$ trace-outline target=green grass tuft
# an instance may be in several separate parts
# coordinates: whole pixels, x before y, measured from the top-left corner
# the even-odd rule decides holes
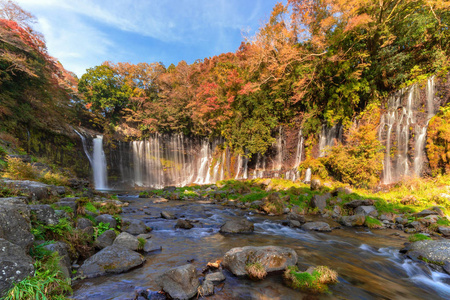
[[[423,234],[419,233],[415,234],[414,234],[410,236],[409,237],[409,242],[413,242],[425,240],[431,240],[431,238]]]

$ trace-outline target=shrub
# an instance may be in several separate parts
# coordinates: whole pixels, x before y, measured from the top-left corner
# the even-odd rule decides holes
[[[110,229],[109,226],[111,224],[107,223],[100,222],[100,223],[95,226],[94,229],[94,233],[95,239],[106,231]]]
[[[444,174],[450,174],[450,105],[441,108],[440,112],[430,120],[427,132],[427,154],[433,175]]]
[[[34,170],[30,163],[26,163],[21,160],[18,158],[13,158],[8,156],[7,159],[7,166],[5,176],[10,178],[13,179],[19,180],[20,179],[31,180],[36,179],[36,175]]]
[[[328,177],[328,173],[327,169],[323,163],[324,158],[320,158],[316,159],[308,156],[299,166],[298,170],[302,173],[302,176],[304,176],[307,169],[311,169],[311,174],[314,175],[318,176],[323,179],[329,178]]]
[[[414,234],[410,236],[409,237],[409,242],[413,242],[425,240],[431,240],[431,238],[423,234],[419,233],[415,234]]]
[[[58,173],[54,173],[50,171],[48,172],[41,172],[40,176],[38,180],[41,182],[51,185],[63,186],[68,184],[68,178],[63,175]]]
[[[305,272],[299,272],[298,266],[290,266],[286,268],[284,274],[284,278],[287,285],[293,288],[315,293],[319,293],[328,292],[328,288],[327,284],[337,283],[338,274],[334,271],[325,266],[319,266]]]
[[[253,280],[261,280],[265,278],[267,274],[267,272],[264,267],[260,262],[256,262],[254,263],[250,263],[246,265],[245,269],[249,277]]]

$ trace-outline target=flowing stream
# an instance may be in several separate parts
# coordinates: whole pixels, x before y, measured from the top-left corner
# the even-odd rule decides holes
[[[165,270],[192,262],[200,273],[207,263],[219,259],[232,247],[274,245],[293,248],[299,255],[299,264],[306,267],[310,265],[326,265],[339,272],[339,283],[330,287],[331,295],[314,295],[314,299],[450,299],[450,276],[430,270],[427,266],[405,259],[398,253],[408,236],[402,232],[391,230],[381,230],[371,231],[366,228],[348,228],[336,229],[329,233],[308,232],[280,225],[284,217],[269,217],[238,209],[210,203],[206,201],[192,202],[173,201],[164,203],[154,203],[152,199],[143,199],[125,195],[122,200],[130,201],[130,205],[124,209],[123,216],[141,219],[152,228],[152,241],[161,245],[162,250],[148,254],[144,265],[127,273],[83,280],[75,284],[73,299],[133,299],[137,288],[142,288],[159,291],[155,278]],[[262,281],[255,282],[248,279],[236,277],[224,270],[226,281],[215,288],[215,295],[207,299],[301,299],[310,295],[286,287],[283,283],[280,274],[272,274]],[[247,218],[255,223],[255,232],[251,234],[227,235],[219,233],[220,226],[226,221],[235,217]],[[188,230],[173,228],[177,220],[167,220],[160,217],[161,210],[169,211],[179,218],[185,218],[194,221],[195,228]]]

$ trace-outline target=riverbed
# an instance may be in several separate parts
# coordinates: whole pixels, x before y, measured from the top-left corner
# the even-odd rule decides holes
[[[162,271],[192,262],[200,274],[207,263],[222,258],[227,251],[234,247],[274,245],[292,248],[298,253],[300,266],[326,265],[339,272],[339,283],[330,286],[331,294],[321,295],[311,295],[288,288],[283,284],[281,274],[271,274],[263,281],[253,281],[246,278],[237,278],[225,269],[226,281],[215,288],[215,294],[207,299],[450,299],[450,275],[434,271],[425,265],[403,258],[399,251],[407,240],[407,235],[397,230],[370,230],[366,228],[340,228],[328,233],[310,232],[284,226],[280,222],[286,217],[261,215],[255,212],[204,201],[172,201],[160,203],[154,199],[145,199],[134,196],[121,196],[120,200],[129,202],[129,206],[123,209],[122,217],[141,219],[153,229],[151,241],[161,246],[160,250],[145,255],[146,261],[143,266],[126,273],[78,281],[74,286],[73,299],[134,299],[136,289],[160,290],[155,280]],[[255,223],[255,232],[251,234],[225,234],[219,233],[220,226],[232,218],[246,218]],[[176,221],[161,218],[160,214],[163,209],[178,217],[192,220],[195,227],[189,230],[174,228]],[[339,227],[337,223],[323,219],[332,226]],[[321,220],[311,216],[311,220]]]

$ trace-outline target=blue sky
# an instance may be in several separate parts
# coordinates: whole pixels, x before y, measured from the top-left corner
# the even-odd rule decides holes
[[[163,62],[166,66],[184,60],[191,63],[197,60],[223,53],[236,51],[243,39],[243,35],[251,36],[268,19],[273,8],[278,1],[274,0],[15,0],[19,5],[37,17],[38,21],[34,28],[44,34],[50,55],[58,58],[65,68],[81,76],[86,69],[100,64],[104,61],[137,63],[142,62]]]

